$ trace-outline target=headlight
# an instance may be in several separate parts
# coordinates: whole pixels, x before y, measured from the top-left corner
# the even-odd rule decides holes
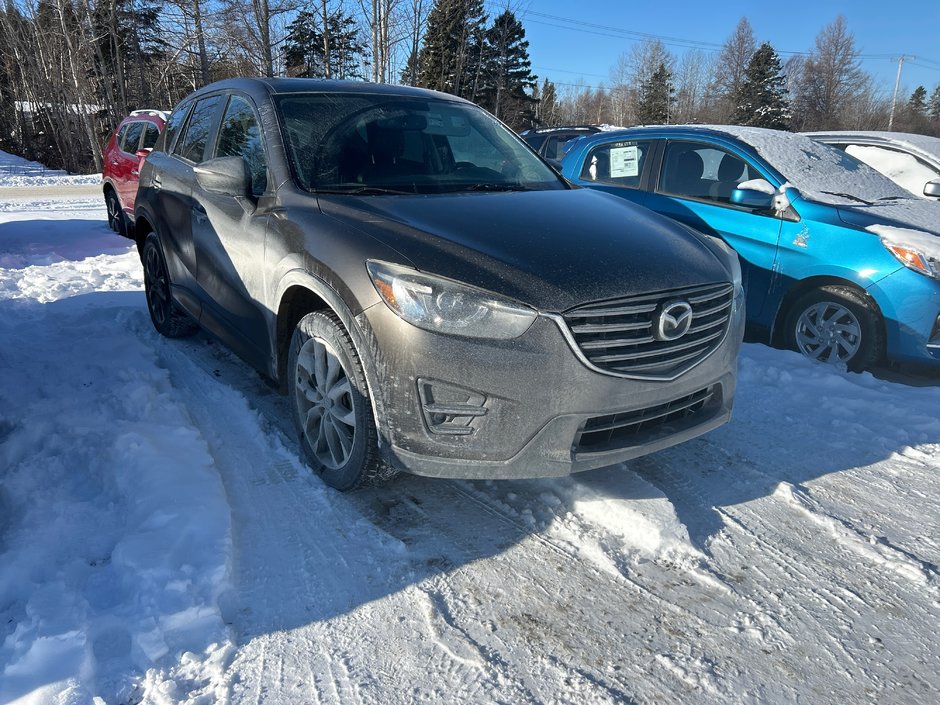
[[[389,308],[404,320],[420,328],[434,332],[480,338],[497,339],[510,339],[518,337],[527,330],[538,315],[534,310],[486,291],[451,280],[422,273],[403,266],[368,260],[367,267],[377,292]]]
[[[890,252],[906,267],[929,277],[940,280],[940,248],[934,249],[929,249],[920,245],[909,244],[899,241],[882,237],[881,240],[884,247]]]

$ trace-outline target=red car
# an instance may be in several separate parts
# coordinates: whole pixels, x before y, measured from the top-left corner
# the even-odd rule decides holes
[[[153,148],[166,122],[168,113],[157,110],[136,110],[122,121],[106,143],[102,156],[103,171],[102,176],[103,194],[106,202],[109,227],[123,236],[132,237],[135,200],[137,192],[140,165]]]

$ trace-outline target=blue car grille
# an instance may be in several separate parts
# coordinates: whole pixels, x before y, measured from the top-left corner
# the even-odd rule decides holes
[[[727,333],[733,306],[733,287],[729,282],[660,292],[580,306],[565,313],[564,318],[577,346],[589,363],[604,371],[634,377],[673,378],[692,368],[717,349]],[[687,302],[692,309],[692,322],[687,332],[673,340],[659,339],[656,334],[657,319],[663,307],[677,300]]]

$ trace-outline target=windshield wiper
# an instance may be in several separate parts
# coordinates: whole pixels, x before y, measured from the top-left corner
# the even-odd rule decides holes
[[[316,193],[351,195],[381,195],[385,194],[400,195],[414,195],[416,191],[406,191],[380,187],[366,186],[347,189],[325,189],[321,188],[315,189]]]
[[[840,197],[858,202],[867,205],[873,205],[873,203],[859,197],[855,196],[851,194],[841,192],[821,191],[823,193]]]
[[[904,200],[908,200],[907,197],[901,196],[888,196],[886,197],[882,197],[876,200],[879,202],[883,201]]]
[[[532,190],[523,185],[515,183],[479,182],[458,187],[462,191],[489,191],[496,192],[519,191],[525,191]]]

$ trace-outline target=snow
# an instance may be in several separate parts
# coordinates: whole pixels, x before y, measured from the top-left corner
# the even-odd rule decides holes
[[[46,186],[57,185],[88,185],[101,183],[101,174],[83,175],[70,175],[66,172],[61,170],[51,170],[39,163],[30,161],[4,152],[0,152],[0,188],[20,186],[25,187],[36,185]]]
[[[48,198],[0,203],[0,702],[21,704],[458,703],[934,703],[940,686],[940,511],[940,380],[903,377],[904,383],[853,374],[759,345],[744,345],[734,420],[705,437],[618,467],[560,479],[507,482],[459,482],[405,476],[386,487],[339,495],[306,470],[298,456],[285,399],[207,335],[171,342],[154,333],[145,308],[139,260],[130,243],[107,231],[101,199],[69,200],[50,189]]]
[[[914,195],[923,197],[925,184],[935,179],[939,178],[937,172],[923,164],[911,155],[874,146],[856,145],[849,145],[846,149],[846,153],[867,164],[894,181]]]

